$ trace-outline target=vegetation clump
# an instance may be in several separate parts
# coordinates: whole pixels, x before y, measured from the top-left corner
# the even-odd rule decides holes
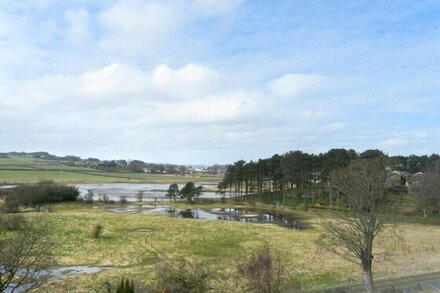
[[[135,288],[133,280],[130,281],[130,280],[123,278],[122,278],[120,282],[118,284],[115,292],[118,293],[135,293]]]
[[[9,190],[5,198],[5,205],[7,212],[14,212],[18,211],[18,206],[31,207],[40,210],[41,206],[45,204],[76,201],[79,196],[79,192],[77,188],[73,186],[69,186],[55,183],[52,181],[41,181],[34,185],[21,185]]]
[[[171,199],[175,199],[173,200],[176,201],[176,199],[179,195],[179,189],[178,184],[174,183],[171,183],[169,187],[166,194],[164,195],[167,197],[171,200]]]
[[[193,183],[195,182],[188,182],[180,191],[180,196],[188,201],[188,203],[193,203],[193,199],[196,198],[198,198],[201,194],[203,190],[203,186],[197,186]]]
[[[6,231],[14,231],[22,229],[25,225],[25,220],[23,216],[19,215],[0,215],[0,229]]]
[[[94,199],[94,192],[92,190],[88,190],[86,194],[83,196],[83,200],[87,203],[93,203]]]
[[[110,197],[106,194],[100,194],[98,195],[99,197],[98,201],[103,203],[106,204],[110,203]]]
[[[100,224],[98,223],[94,225],[92,229],[92,233],[91,234],[93,239],[99,239],[102,235],[104,231],[104,227]]]
[[[144,197],[144,193],[142,190],[140,191],[136,194],[136,198],[138,202],[142,202]]]
[[[209,280],[213,274],[206,269],[201,267],[193,267],[187,262],[181,261],[176,263],[166,262],[159,265],[156,272],[157,278],[156,283],[149,287],[148,292],[157,293],[184,293],[188,292],[197,293],[202,293],[210,291]]]
[[[251,292],[260,293],[277,293],[282,292],[284,279],[285,269],[280,257],[272,255],[270,247],[266,246],[251,255],[248,259],[238,266],[238,275],[240,283],[245,285],[246,289]]]
[[[121,195],[120,198],[120,203],[123,204],[127,204],[128,202],[127,196],[123,195]]]

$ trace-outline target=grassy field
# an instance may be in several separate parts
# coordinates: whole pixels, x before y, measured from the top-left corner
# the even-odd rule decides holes
[[[10,184],[33,183],[43,180],[52,180],[61,183],[175,183],[181,183],[190,181],[205,182],[217,182],[221,180],[220,176],[209,174],[179,175],[152,174],[144,173],[114,172],[104,172],[89,168],[59,164],[49,161],[29,158],[17,157],[12,158],[0,158],[0,184]]]
[[[221,292],[220,287],[227,288],[225,292],[232,292],[228,286],[232,284],[237,260],[248,255],[254,250],[267,244],[282,257],[287,268],[289,282],[299,283],[308,290],[329,287],[350,282],[360,282],[361,276],[360,269],[315,244],[321,233],[320,222],[323,211],[313,210],[306,212],[295,210],[289,212],[308,220],[312,228],[304,230],[292,230],[269,224],[265,225],[244,223],[171,218],[167,216],[148,212],[137,214],[118,214],[80,204],[64,204],[53,206],[53,213],[28,213],[26,217],[31,217],[36,220],[43,215],[49,219],[53,236],[58,244],[55,254],[59,265],[65,266],[76,265],[104,266],[110,268],[97,274],[68,276],[60,280],[45,285],[45,290],[52,292],[89,292],[95,290],[102,292],[102,285],[107,281],[114,282],[123,276],[134,279],[141,284],[146,284],[154,279],[155,266],[165,260],[185,259],[193,264],[209,268],[216,272],[216,278],[223,281],[221,285],[213,284],[217,292]],[[377,252],[374,268],[378,279],[409,275],[440,270],[440,248],[438,244],[439,226],[416,223],[406,223],[399,226],[396,238],[387,233],[378,241]],[[104,236],[100,239],[92,239],[90,235],[92,226],[97,223],[104,225]],[[199,205],[199,207],[210,208],[214,205]]]

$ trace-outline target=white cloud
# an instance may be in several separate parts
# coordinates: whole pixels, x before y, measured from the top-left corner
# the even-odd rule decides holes
[[[11,16],[5,13],[0,12],[0,37],[6,37],[10,36],[13,31],[14,21]]]
[[[155,68],[152,73],[121,64],[114,64],[94,70],[88,71],[78,75],[50,75],[16,84],[8,88],[0,87],[0,105],[4,104],[14,109],[26,109],[30,111],[54,113],[49,123],[40,120],[40,125],[49,125],[55,121],[54,115],[63,120],[58,114],[68,115],[69,111],[78,111],[85,112],[106,109],[109,114],[104,111],[100,114],[104,120],[113,121],[117,120],[128,127],[154,125],[158,126],[171,125],[210,123],[228,123],[249,117],[256,114],[263,108],[264,98],[254,93],[233,90],[226,87],[219,87],[223,78],[219,73],[212,69],[198,65],[190,64],[180,68],[172,69],[166,65],[161,65]],[[163,99],[164,95],[174,97]],[[94,121],[90,125],[97,125]]]
[[[4,103],[11,106],[32,107],[36,108],[49,105],[58,105],[58,107],[71,106],[87,106],[117,102],[127,102],[131,99],[143,96],[149,87],[150,81],[149,77],[146,73],[131,67],[119,64],[113,64],[99,69],[85,72],[79,75],[69,75],[53,74],[22,82],[18,82],[9,86],[4,92],[0,100],[4,98]]]
[[[141,53],[145,49],[157,47],[162,40],[167,37],[184,24],[187,17],[179,12],[180,5],[175,2],[175,6],[171,3],[156,1],[145,2],[138,0],[130,0],[128,1],[119,1],[113,6],[100,13],[99,22],[107,32],[100,41],[100,45],[105,49],[114,50],[123,50],[127,52]]]
[[[228,122],[243,118],[247,118],[258,110],[256,108],[258,102],[256,102],[253,96],[246,93],[236,92],[215,96],[210,96],[201,99],[179,103],[160,104],[157,109],[156,119],[164,123],[171,123],[175,124],[182,123],[205,123]]]
[[[322,85],[323,77],[319,75],[307,74],[287,74],[279,78],[275,79],[270,82],[269,86],[272,92],[277,96],[285,98],[294,98],[307,91],[315,89]]]
[[[135,68],[119,64],[113,64],[94,71],[87,72],[78,76],[79,88],[79,93],[84,97],[103,99],[116,99],[125,101],[134,95],[141,94],[149,88],[149,76],[144,72]]]
[[[403,146],[409,143],[408,142],[408,141],[404,139],[398,138],[392,138],[394,139],[389,139],[383,142],[381,145],[389,147],[396,147]]]
[[[420,132],[416,132],[414,135],[415,138],[418,139],[423,139],[427,138],[428,135],[427,132],[423,131],[418,131]]]
[[[244,1],[242,0],[224,0],[220,1],[216,0],[194,0],[193,2],[196,8],[197,9],[198,9],[204,14],[208,16],[222,15],[240,6],[240,4]]]
[[[310,121],[317,120],[321,119],[323,117],[323,113],[319,111],[307,111],[300,113],[299,116],[302,120]]]
[[[342,130],[346,128],[346,124],[339,122],[329,123],[326,127],[324,127],[325,132],[326,131],[331,131],[333,132]]]
[[[224,87],[224,80],[218,72],[209,68],[193,64],[189,64],[179,69],[173,69],[164,64],[156,67],[152,75],[152,80],[153,86],[157,92],[163,95],[175,98],[179,97],[183,97],[187,99],[192,99],[215,92],[216,92]]]
[[[69,10],[65,11],[65,20],[68,26],[68,30],[67,32],[69,41],[75,44],[84,42],[87,38],[89,33],[89,15],[86,9],[82,9],[78,10]]]
[[[140,54],[144,55],[148,52],[158,50],[168,41],[172,41],[177,31],[183,31],[185,26],[197,20],[207,17],[219,17],[235,9],[241,4],[242,0],[233,0],[217,1],[213,0],[171,1],[165,1],[119,0],[112,6],[106,9],[99,14],[99,23],[105,32],[99,42],[100,46],[104,49],[112,51],[117,51],[124,50],[125,54]]]

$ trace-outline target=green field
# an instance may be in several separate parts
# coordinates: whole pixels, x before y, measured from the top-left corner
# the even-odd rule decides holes
[[[69,166],[50,161],[20,157],[12,158],[0,158],[0,184],[10,184],[33,183],[43,180],[51,180],[61,183],[162,183],[170,183],[174,182],[178,183],[191,181],[206,182],[217,182],[221,180],[220,176],[209,174],[177,175],[119,172],[106,172],[84,167],[73,166]]]
[[[79,265],[103,266],[109,268],[102,272],[91,275],[74,275],[46,284],[44,290],[52,292],[89,292],[93,289],[100,293],[105,282],[115,282],[123,276],[135,279],[140,285],[146,285],[155,279],[155,268],[159,262],[184,259],[196,266],[202,266],[215,272],[215,278],[223,282],[212,284],[216,292],[231,292],[237,260],[246,256],[264,245],[269,245],[271,249],[282,257],[287,269],[287,279],[289,283],[300,283],[303,288],[309,290],[362,281],[360,269],[317,245],[316,241],[321,235],[320,221],[323,211],[311,210],[306,213],[295,209],[289,212],[308,220],[311,227],[305,230],[293,230],[269,224],[257,224],[189,219],[179,219],[150,212],[144,212],[137,214],[122,214],[112,213],[102,209],[94,209],[84,204],[65,204],[54,206],[52,213],[26,213],[29,218],[48,217],[57,247],[54,252],[58,265],[64,266]],[[436,235],[440,233],[440,226],[406,223],[398,227],[398,241],[386,234],[378,240],[377,255],[374,265],[377,279],[383,279],[411,274],[440,270],[440,249]],[[100,239],[91,239],[91,228],[97,223],[104,225],[104,236]],[[198,207],[213,208],[212,204]]]

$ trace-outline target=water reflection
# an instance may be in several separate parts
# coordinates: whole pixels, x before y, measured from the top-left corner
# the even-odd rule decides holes
[[[160,213],[179,218],[205,219],[208,220],[234,221],[250,223],[270,223],[289,228],[296,229],[302,229],[306,228],[305,222],[298,217],[277,212],[269,212],[261,210],[253,209],[225,208],[217,208],[209,210],[197,209],[181,209],[169,206],[159,205],[128,205],[124,206],[106,208],[110,211],[120,213],[134,213],[144,211],[148,211]]]

